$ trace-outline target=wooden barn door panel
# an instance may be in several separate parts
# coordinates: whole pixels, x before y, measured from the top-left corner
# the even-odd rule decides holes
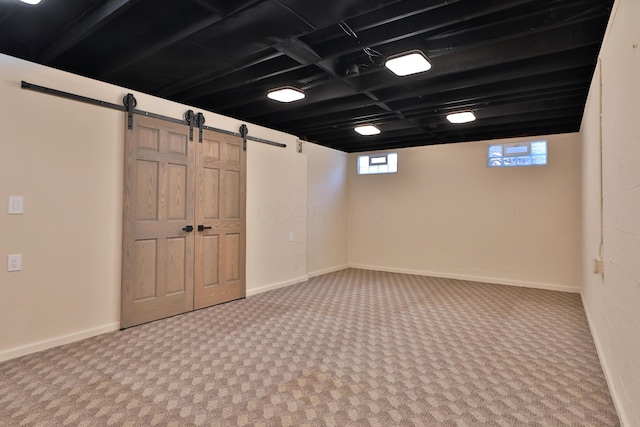
[[[196,223],[201,226],[196,236],[195,293],[195,308],[201,308],[245,297],[245,226],[246,214],[245,210],[246,190],[246,153],[242,148],[242,140],[236,137],[205,130],[202,144],[197,145],[196,184],[197,189],[196,206]]]
[[[127,327],[193,310],[194,262],[194,232],[183,231],[187,226],[194,224],[194,213],[195,155],[192,143],[188,141],[188,128],[182,125],[142,116],[136,116],[133,129],[127,130],[125,152],[122,296],[121,327]]]

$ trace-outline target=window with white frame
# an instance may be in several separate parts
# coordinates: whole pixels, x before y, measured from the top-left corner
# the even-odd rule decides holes
[[[398,154],[395,152],[391,153],[362,155],[358,156],[358,175],[373,174],[379,174],[396,173],[398,165]]]

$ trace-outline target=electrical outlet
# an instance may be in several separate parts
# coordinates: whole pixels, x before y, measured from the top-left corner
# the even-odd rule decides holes
[[[13,215],[20,215],[24,213],[24,196],[9,196],[8,209],[8,214]]]
[[[604,275],[604,264],[602,259],[598,258],[594,259],[593,260],[593,273],[596,274],[600,275]]]
[[[20,271],[22,268],[21,264],[22,262],[22,255],[20,254],[11,254],[13,255],[8,255],[8,270],[9,272],[16,271]]]
[[[291,232],[289,234],[289,242],[294,242],[294,234],[295,233]]]

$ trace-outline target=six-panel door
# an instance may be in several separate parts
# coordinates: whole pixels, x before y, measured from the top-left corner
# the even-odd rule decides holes
[[[196,162],[196,222],[200,229],[196,236],[195,299],[195,309],[200,308],[245,297],[245,170],[246,155],[242,148],[242,140],[236,137],[205,130],[202,144],[198,144]]]

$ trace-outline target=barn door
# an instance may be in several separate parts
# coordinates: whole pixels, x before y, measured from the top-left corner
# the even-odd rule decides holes
[[[125,151],[121,328],[124,328],[220,303],[245,297],[245,219],[246,155],[240,138],[207,130],[203,131],[203,140],[200,144],[197,132],[194,141],[189,141],[189,128],[184,125],[145,116],[135,116],[133,129],[127,131]]]
[[[122,297],[121,324],[123,328],[182,313],[193,309],[194,266],[194,212],[195,156],[194,143],[188,140],[188,130],[186,126],[143,116],[135,116],[133,129],[127,130],[125,150]]]
[[[196,169],[196,220],[197,228],[195,252],[196,256],[195,279],[195,309],[200,308],[245,297],[245,221],[246,153],[242,148],[242,142],[240,138],[211,131],[204,131],[203,143],[197,144]]]

